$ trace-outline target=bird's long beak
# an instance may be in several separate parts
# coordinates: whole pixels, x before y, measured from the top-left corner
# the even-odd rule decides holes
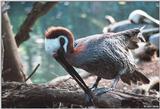
[[[92,99],[92,95],[90,90],[83,80],[73,67],[67,62],[64,56],[64,52],[63,48],[59,50],[57,56],[55,58],[65,69],[73,78],[79,85],[84,91],[84,92],[90,96]]]
[[[143,37],[142,33],[139,33],[138,37],[141,42],[146,42],[145,38]]]
[[[138,33],[138,38],[139,38],[141,42],[146,42],[146,41],[143,35],[143,31],[142,33],[143,29],[147,26],[144,25],[144,26],[140,28],[140,33]]]

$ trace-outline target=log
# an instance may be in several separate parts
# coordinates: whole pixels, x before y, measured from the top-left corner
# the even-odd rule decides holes
[[[39,17],[47,13],[57,2],[55,1],[53,2],[35,2],[31,11],[28,15],[23,23],[20,28],[19,32],[16,34],[15,39],[18,47],[19,47],[21,43],[22,43],[30,38],[29,33],[30,32],[32,27],[35,23]]]
[[[83,91],[81,90],[73,90],[71,91],[62,89],[58,89],[55,87],[51,85],[45,84],[28,84],[16,82],[6,82],[2,83],[2,107],[5,108],[27,108],[32,107],[36,108],[45,107],[51,108],[56,106],[53,105],[56,103],[60,103],[75,104],[84,106],[85,104],[85,95]],[[116,90],[104,94],[99,96],[95,96],[93,92],[93,97],[94,107],[108,107],[112,108],[121,107],[138,107],[136,108],[145,107],[158,107],[159,105],[158,98],[150,96],[137,95],[135,94],[130,93],[117,90]]]

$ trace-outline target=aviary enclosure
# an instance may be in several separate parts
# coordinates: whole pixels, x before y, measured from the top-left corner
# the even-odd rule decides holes
[[[160,80],[159,75],[159,43],[160,37],[159,28],[160,24],[159,17],[159,2],[155,1],[72,1],[1,1],[1,24],[1,64],[2,108],[86,108],[159,108],[159,97],[160,99],[159,84]]]

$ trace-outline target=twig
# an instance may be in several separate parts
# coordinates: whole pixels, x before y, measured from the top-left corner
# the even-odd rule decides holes
[[[39,63],[32,72],[25,80],[25,83],[30,77],[31,79],[31,77],[36,71],[40,65]]]

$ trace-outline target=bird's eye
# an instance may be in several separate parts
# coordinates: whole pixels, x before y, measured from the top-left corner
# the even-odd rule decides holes
[[[61,37],[60,39],[60,43],[62,47],[65,43],[65,39]]]
[[[75,42],[74,45],[74,47],[76,47],[78,43]]]

